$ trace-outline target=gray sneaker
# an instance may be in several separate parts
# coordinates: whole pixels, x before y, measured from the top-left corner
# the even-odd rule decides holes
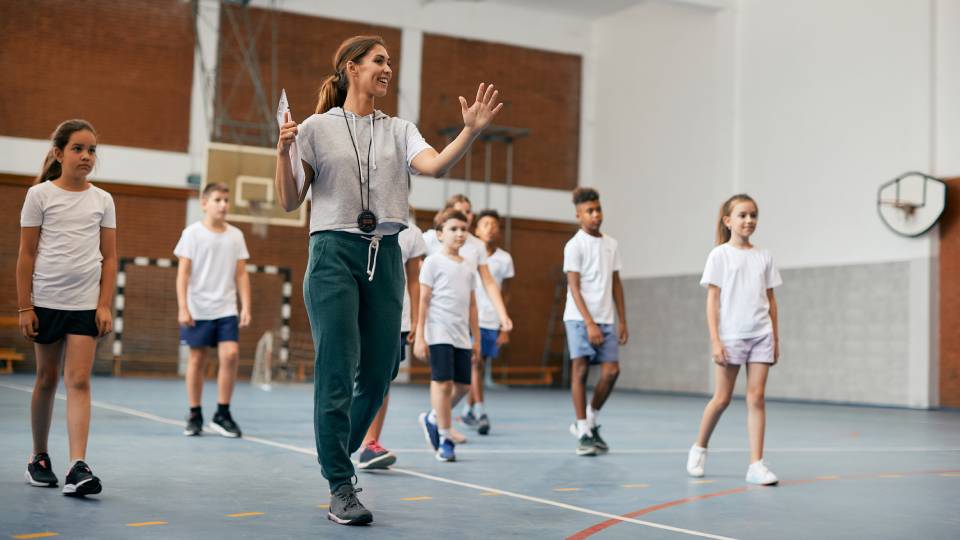
[[[590,435],[584,435],[579,438],[579,443],[575,453],[580,456],[596,456],[598,453],[598,449],[594,438]]]
[[[483,435],[487,435],[490,430],[490,422],[488,417],[486,414],[482,414],[477,421],[477,428],[478,434]]]
[[[605,441],[601,437],[599,433],[599,426],[595,426],[591,431],[595,446],[598,452],[605,453],[609,451],[609,447]]]
[[[371,523],[373,519],[372,513],[361,504],[356,495],[362,489],[356,488],[351,484],[347,483],[337,488],[331,495],[331,499],[328,511],[328,519],[342,525],[365,525]]]

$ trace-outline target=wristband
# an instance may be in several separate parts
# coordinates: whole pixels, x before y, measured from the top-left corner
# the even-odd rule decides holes
[[[32,305],[31,307],[23,308],[19,308],[18,310],[18,314],[21,313],[28,311],[33,311],[34,309],[34,307]]]

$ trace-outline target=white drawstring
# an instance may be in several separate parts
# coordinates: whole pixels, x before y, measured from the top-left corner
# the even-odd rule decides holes
[[[371,141],[372,151],[370,159],[371,163],[370,164],[373,170],[377,170],[376,155],[376,147],[374,133],[375,126],[374,119],[375,114],[371,114]],[[355,148],[358,161],[358,169],[362,170],[362,166],[360,158],[359,146],[359,135],[356,124],[357,114],[349,113],[353,123],[353,131],[356,135],[353,141]],[[370,178],[364,179],[361,172],[361,184],[365,181],[369,182]],[[348,112],[344,110],[344,114],[348,114]]]
[[[382,237],[381,235],[374,235],[371,237],[365,236],[361,236],[370,242],[368,249],[368,254],[367,269],[368,281],[373,281],[375,273],[380,241]]]

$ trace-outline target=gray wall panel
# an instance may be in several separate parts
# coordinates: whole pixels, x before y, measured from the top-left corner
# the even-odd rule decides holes
[[[769,397],[896,405],[908,405],[908,361],[910,304],[909,293],[910,262],[888,263],[782,270],[784,285],[777,290],[780,318],[782,356],[780,364],[771,372],[767,393]],[[699,275],[624,280],[632,341],[621,351],[622,371],[619,387],[646,390],[710,393],[712,386],[712,364],[708,358],[708,337],[705,320],[705,291],[698,285]],[[744,380],[742,375],[738,391],[742,392]]]

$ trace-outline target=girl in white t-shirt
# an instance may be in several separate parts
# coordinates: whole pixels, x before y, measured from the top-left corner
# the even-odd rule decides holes
[[[717,233],[717,245],[709,254],[701,282],[708,290],[707,317],[711,343],[711,356],[716,365],[716,385],[713,397],[704,410],[697,442],[690,449],[687,465],[688,475],[695,477],[703,477],[709,439],[720,417],[730,402],[740,366],[747,365],[747,386],[748,432],[750,451],[750,463],[746,476],[748,484],[773,485],[779,481],[776,475],[768,469],[763,460],[765,420],[765,388],[769,368],[777,362],[780,354],[776,302],[773,289],[783,283],[769,253],[752,245],[749,239],[756,229],[758,213],[757,203],[749,195],[739,194],[727,200],[721,207]]]
[[[439,217],[436,225],[443,248],[441,252],[428,256],[421,269],[419,279],[421,285],[419,313],[414,348],[415,356],[429,360],[431,371],[430,389],[432,410],[419,416],[419,421],[428,442],[435,451],[437,460],[449,462],[455,461],[455,444],[451,434],[451,411],[470,389],[472,366],[479,360],[480,342],[470,336],[480,336],[475,290],[479,282],[474,263],[458,254],[466,239],[468,223],[464,213],[448,208]]]
[[[112,331],[112,303],[117,271],[115,206],[111,196],[86,180],[95,166],[97,139],[95,129],[85,120],[69,120],[59,125],[52,136],[52,145],[36,183],[28,190],[22,210],[19,255],[17,265],[17,285],[19,324],[22,335],[34,343],[37,374],[31,404],[33,451],[24,476],[29,484],[40,487],[56,487],[58,483],[48,452],[48,439],[62,357],[67,400],[67,422],[71,464],[65,479],[63,494],[79,496],[101,493],[101,483],[85,462],[90,419],[90,380],[97,339]]]

